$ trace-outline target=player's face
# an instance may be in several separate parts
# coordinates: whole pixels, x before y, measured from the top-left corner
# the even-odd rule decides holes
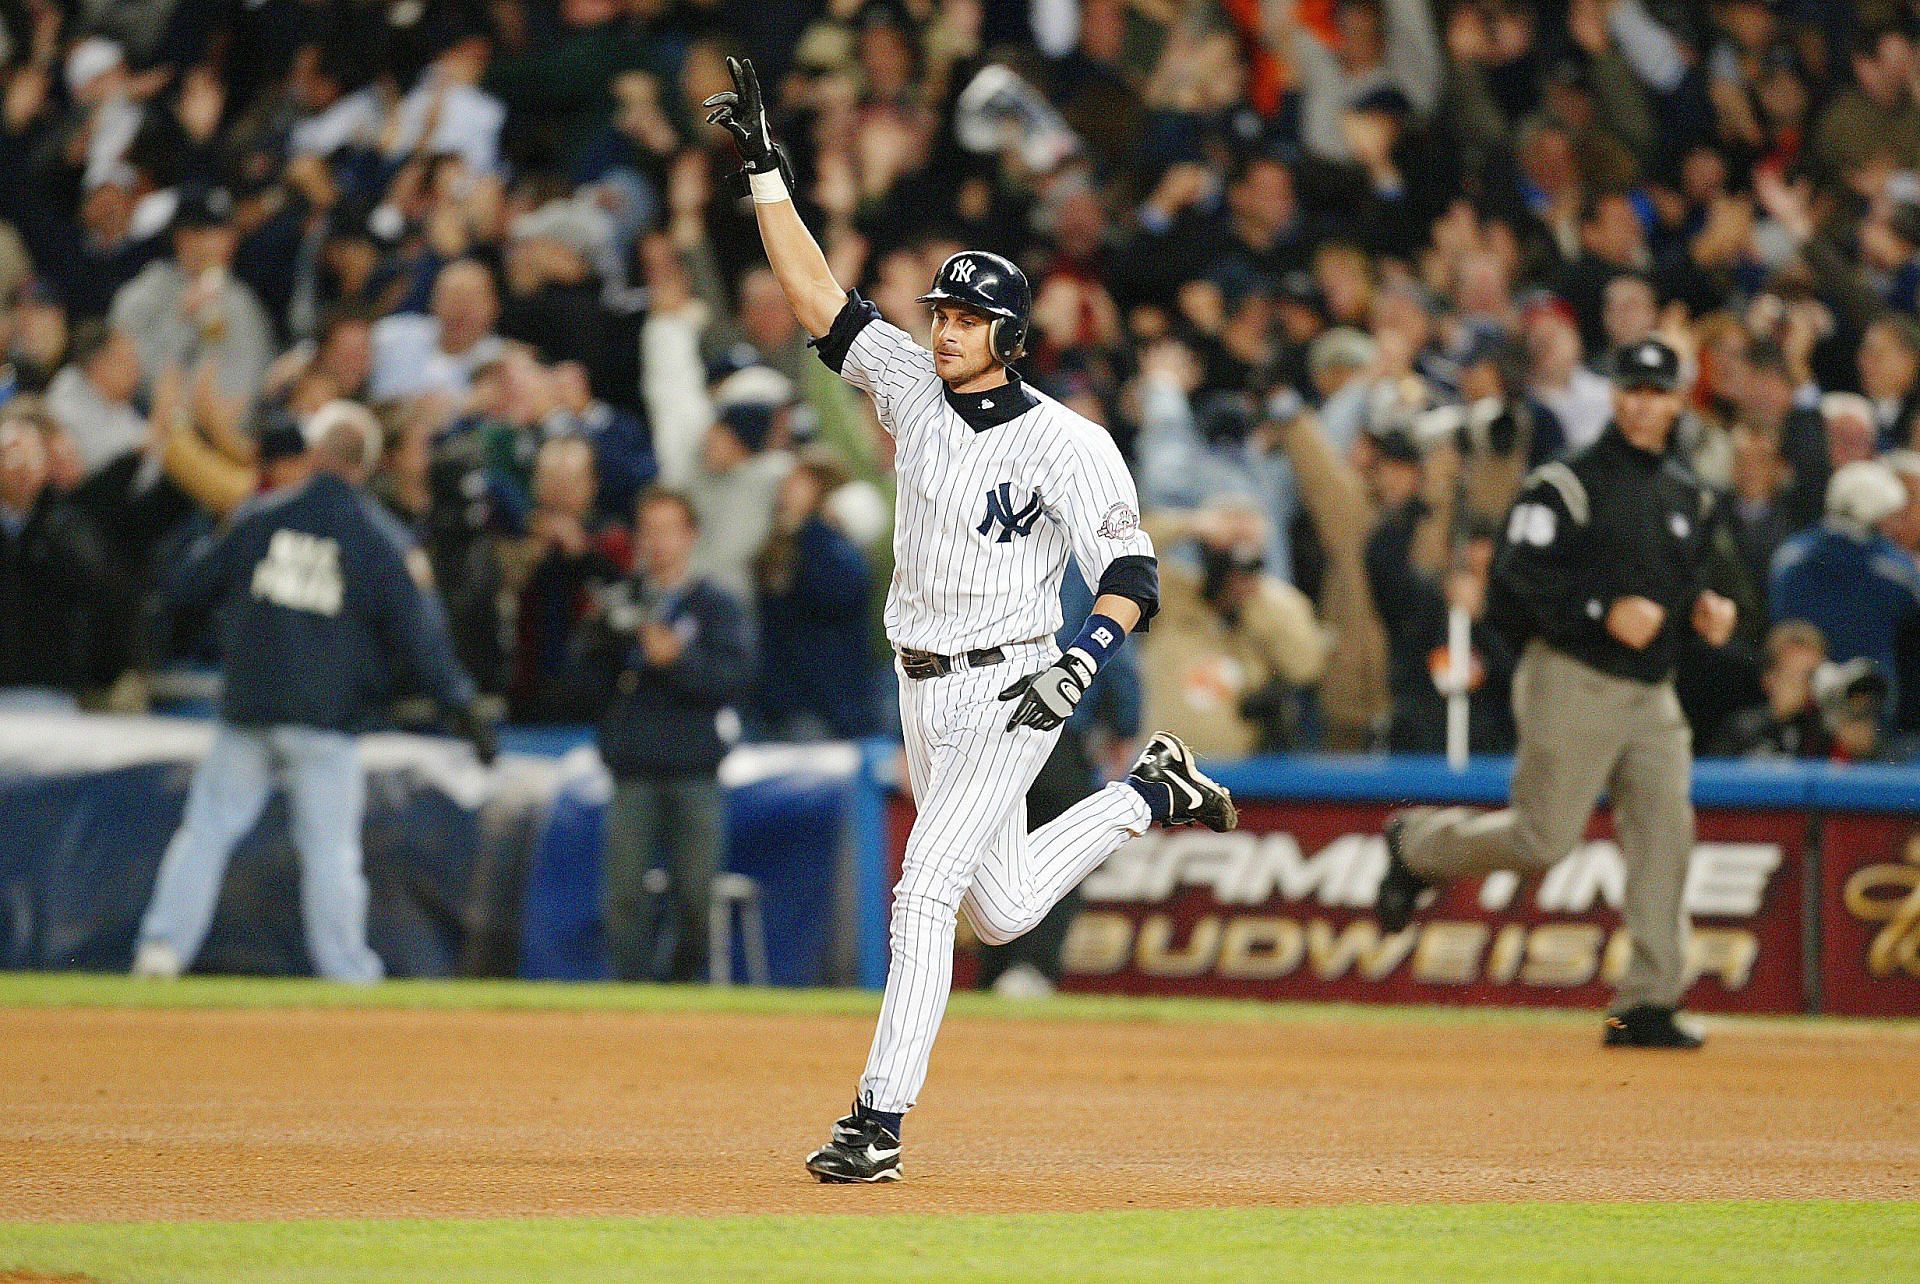
[[[967,390],[966,386],[994,369],[998,364],[991,351],[990,339],[991,321],[986,316],[952,304],[938,304],[934,309],[932,337],[937,375],[955,390]]]

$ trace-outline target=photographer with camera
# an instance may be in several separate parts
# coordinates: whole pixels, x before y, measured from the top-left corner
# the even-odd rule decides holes
[[[1820,630],[1837,662],[1864,656],[1875,661],[1888,687],[1887,717],[1906,688],[1920,686],[1920,676],[1913,673],[1912,641],[1920,627],[1920,573],[1911,557],[1888,537],[1886,528],[1908,504],[1907,489],[1893,470],[1877,460],[1859,460],[1838,468],[1828,486],[1824,522],[1782,543],[1773,561],[1769,601],[1775,618],[1805,620]]]
[[[602,595],[603,669],[610,689],[598,736],[600,752],[616,782],[607,818],[604,864],[604,918],[614,973],[619,980],[700,980],[707,962],[707,913],[710,884],[720,864],[724,831],[723,797],[715,774],[739,728],[735,707],[753,669],[746,612],[735,596],[689,570],[700,524],[690,502],[678,492],[654,489],[641,496],[636,517],[638,575]],[[667,900],[671,901],[675,940],[670,964],[662,978],[657,958]],[[648,876],[657,867],[665,873],[664,883]]]
[[[1827,665],[1826,641],[1817,628],[1802,620],[1787,620],[1773,626],[1767,635],[1764,648],[1765,662],[1760,682],[1766,699],[1727,717],[1706,752],[1711,757],[1782,759],[1790,758],[1821,759],[1831,754],[1832,740],[1814,696],[1813,675]]]
[[[1865,656],[1844,662],[1825,662],[1813,672],[1810,684],[1812,696],[1830,740],[1829,758],[1836,763],[1891,762],[1902,757],[1887,739],[1882,728],[1882,712],[1890,692],[1887,678],[1875,661]]]

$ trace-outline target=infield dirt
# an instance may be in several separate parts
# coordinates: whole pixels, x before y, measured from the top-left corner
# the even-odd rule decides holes
[[[908,1182],[888,1188],[819,1187],[799,1164],[844,1107],[871,1034],[870,1018],[467,1011],[0,1009],[0,1219],[66,1220],[691,1213],[1024,1211],[1396,1201],[1898,1198],[1920,1197],[1920,1036],[1910,1027],[1787,1025],[1717,1027],[1706,1050],[1690,1055],[1601,1051],[1596,1023],[1450,1025],[1337,1020],[1247,1024],[949,1019],[923,1101],[907,1127]]]

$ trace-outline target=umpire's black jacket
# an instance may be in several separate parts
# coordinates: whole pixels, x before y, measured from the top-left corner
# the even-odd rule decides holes
[[[1680,462],[1636,448],[1611,423],[1597,442],[1565,460],[1543,465],[1530,476],[1511,512],[1494,565],[1490,597],[1493,616],[1517,647],[1535,637],[1602,672],[1651,684],[1670,677],[1696,601],[1705,584],[1701,575],[1715,518],[1712,495]],[[1664,625],[1648,647],[1637,651],[1618,642],[1606,629],[1607,610],[1617,598],[1644,596],[1665,609]]]
[[[222,720],[235,725],[289,724],[348,732],[359,729],[368,703],[390,691],[395,670],[407,672],[450,709],[463,709],[475,699],[474,684],[453,655],[443,620],[414,581],[389,522],[364,492],[324,470],[299,485],[257,499],[241,509],[225,533],[203,542],[169,580],[166,594],[175,612],[188,613],[218,606],[224,665]]]

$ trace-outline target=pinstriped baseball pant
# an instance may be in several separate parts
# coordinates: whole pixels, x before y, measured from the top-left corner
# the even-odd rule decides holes
[[[911,1108],[923,1083],[952,982],[952,958],[957,912],[964,907],[979,938],[990,944],[1004,944],[1036,926],[1058,900],[1127,840],[1146,831],[1152,820],[1146,802],[1126,783],[1111,784],[1031,834],[1026,829],[1025,795],[1062,733],[1005,729],[1014,705],[996,698],[1007,685],[1052,663],[1059,651],[1049,641],[1009,646],[1003,663],[925,680],[899,679],[909,776],[918,813],[909,837],[891,914],[889,975],[878,1026],[860,1089],[861,1102],[874,1109],[901,1113]]]

